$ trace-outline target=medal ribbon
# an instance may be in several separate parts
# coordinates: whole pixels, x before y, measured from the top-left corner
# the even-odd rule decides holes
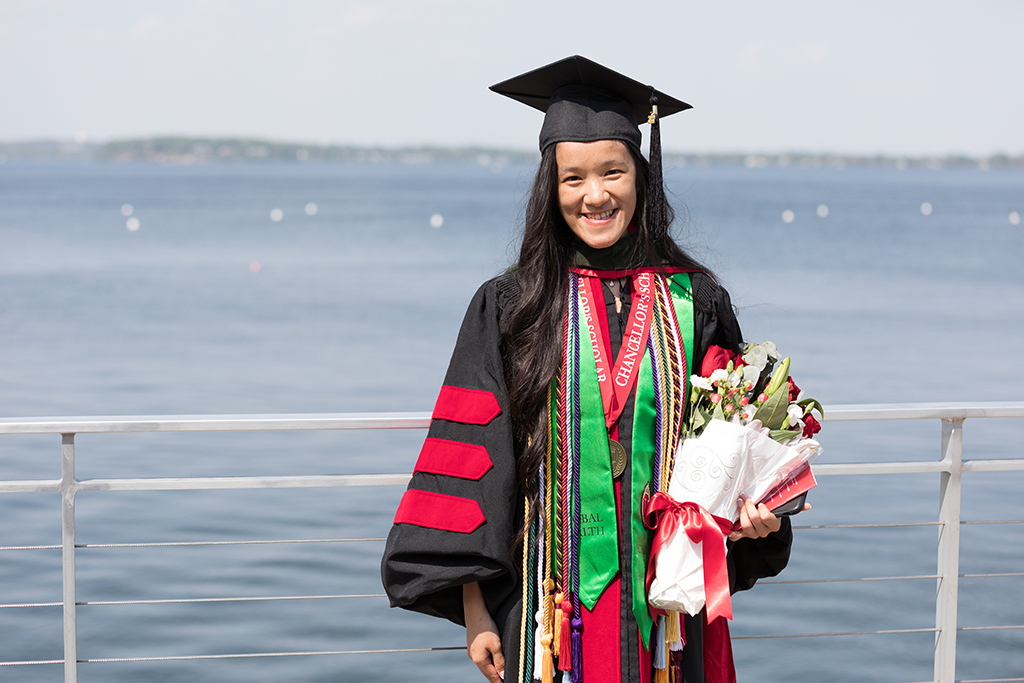
[[[624,334],[623,342],[613,368],[609,371],[610,344],[606,341],[594,308],[599,304],[594,293],[600,289],[600,280],[596,277],[581,278],[580,287],[581,309],[584,314],[593,349],[607,428],[612,429],[625,406],[629,394],[636,382],[651,326],[653,298],[652,285],[653,274],[649,272],[639,272],[632,275],[634,299]]]

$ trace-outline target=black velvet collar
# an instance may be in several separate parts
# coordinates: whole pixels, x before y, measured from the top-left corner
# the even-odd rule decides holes
[[[615,271],[641,267],[644,263],[643,255],[639,250],[637,235],[628,233],[612,246],[604,249],[596,249],[589,246],[580,240],[574,240],[575,252],[575,265],[601,271]]]

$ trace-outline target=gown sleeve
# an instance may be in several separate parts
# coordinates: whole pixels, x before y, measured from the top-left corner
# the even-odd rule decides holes
[[[728,542],[729,551],[727,557],[730,582],[730,589],[732,593],[752,588],[758,579],[778,575],[786,566],[789,559],[793,536],[790,518],[784,517],[780,530],[760,539],[743,538],[735,542]],[[738,352],[742,336],[729,295],[725,290],[703,274],[694,274],[692,281],[694,293],[696,329],[694,363],[698,370],[701,366],[704,355],[710,346],[715,345]]]
[[[517,579],[510,552],[514,540],[516,475],[515,460],[500,344],[499,319],[503,301],[494,279],[481,287],[468,308],[432,417],[432,421],[410,483],[399,505],[382,560],[382,581],[391,605],[441,617],[464,626],[462,584],[479,581],[491,614],[500,614],[514,596]]]

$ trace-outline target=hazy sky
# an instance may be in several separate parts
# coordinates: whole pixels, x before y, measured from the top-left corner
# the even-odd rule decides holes
[[[371,144],[476,144],[520,148],[534,148],[542,115],[487,91],[490,84],[571,54],[585,55],[692,103],[695,109],[664,122],[664,146],[678,151],[825,151],[866,154],[1024,153],[1024,2],[867,1],[689,2],[683,0],[634,2],[531,0],[397,0],[391,1],[123,0],[0,0],[0,141],[87,136],[94,140],[163,134],[253,136],[296,141]]]

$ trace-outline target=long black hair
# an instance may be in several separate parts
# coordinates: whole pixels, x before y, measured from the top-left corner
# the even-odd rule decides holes
[[[506,362],[506,381],[509,397],[509,408],[516,448],[519,499],[528,498],[531,510],[536,514],[539,492],[536,487],[537,475],[545,456],[548,441],[547,392],[560,366],[568,271],[575,259],[574,236],[561,214],[558,195],[558,171],[554,144],[543,151],[528,203],[516,276],[520,292],[518,302],[510,313],[503,340]],[[633,217],[638,229],[635,242],[636,260],[646,265],[678,267],[703,271],[713,279],[713,275],[678,246],[668,233],[675,214],[668,202],[664,201],[665,221],[652,220],[653,209],[647,205],[650,165],[637,149],[627,144],[636,166],[636,196],[638,213]]]

